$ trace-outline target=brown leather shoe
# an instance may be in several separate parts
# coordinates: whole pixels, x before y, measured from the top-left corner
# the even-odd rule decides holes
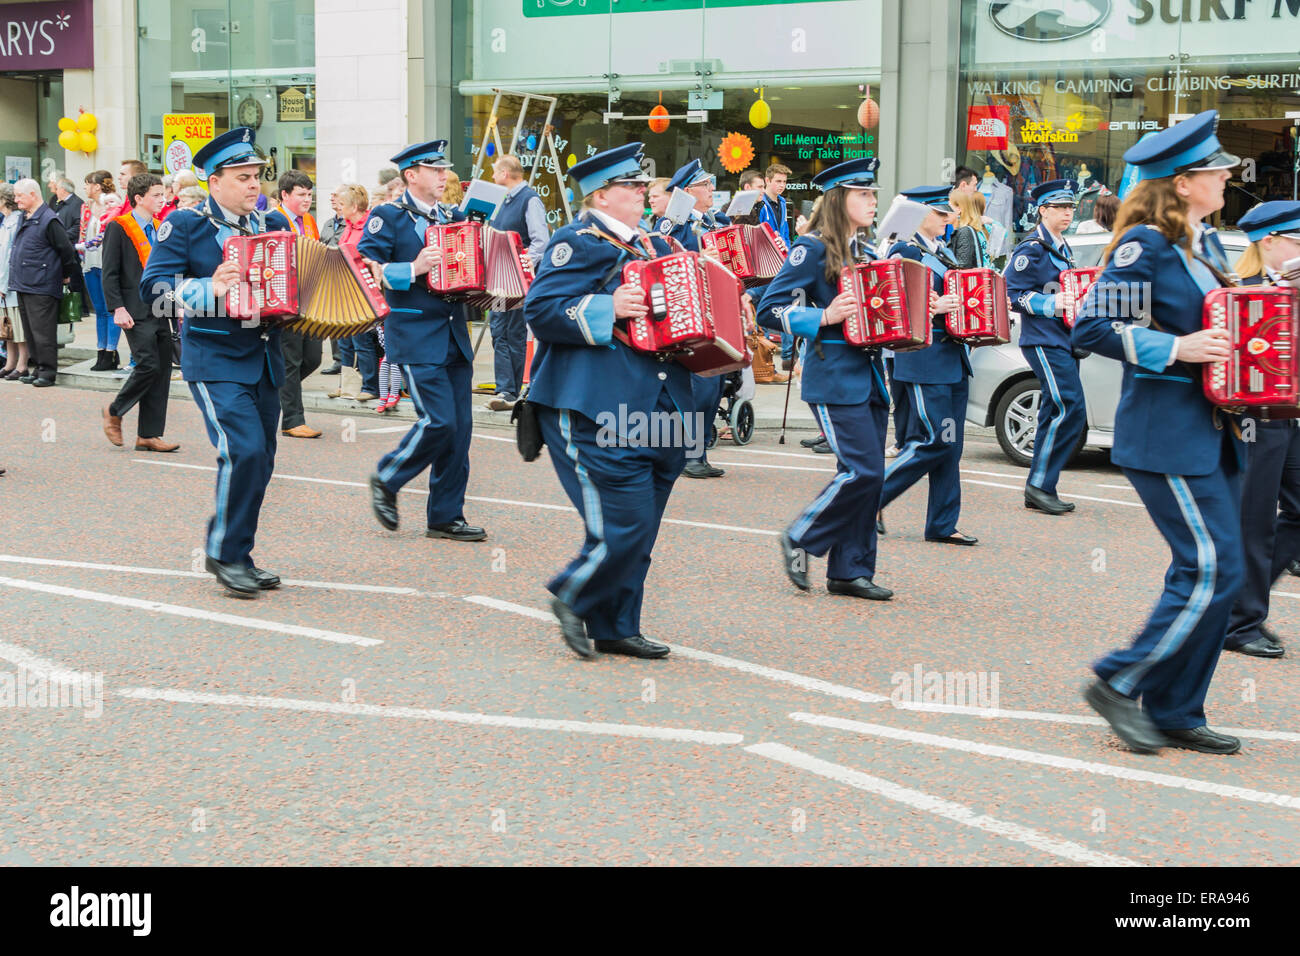
[[[289,437],[313,439],[321,437],[322,432],[304,424],[288,429],[282,430],[282,434]]]
[[[136,451],[147,451],[163,453],[175,452],[179,447],[179,443],[170,443],[161,438],[157,437],[147,438],[137,437],[135,448]]]
[[[122,432],[122,418],[110,414],[109,407],[105,406],[102,410],[103,430],[109,441],[114,445],[119,447],[124,444]]]

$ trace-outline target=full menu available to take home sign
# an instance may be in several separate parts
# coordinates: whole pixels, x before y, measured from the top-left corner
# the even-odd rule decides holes
[[[0,71],[22,70],[93,69],[93,0],[56,0],[56,2],[37,2],[10,4],[0,4]]]
[[[793,133],[778,133],[773,135],[773,144],[776,149],[794,150],[798,159],[818,159],[833,162],[874,156],[874,134],[865,132],[844,134],[832,133],[815,134]]]

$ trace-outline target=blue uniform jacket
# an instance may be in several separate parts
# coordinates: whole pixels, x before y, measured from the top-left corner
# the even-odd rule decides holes
[[[821,356],[811,345],[804,350],[804,369],[800,397],[809,404],[855,405],[870,401],[887,407],[889,403],[883,372],[883,362],[879,351],[850,346],[844,341],[840,325],[820,327],[823,311],[839,293],[838,282],[827,281],[824,268],[826,248],[819,236],[810,234],[798,238],[781,270],[765,288],[758,305],[758,321],[763,327],[818,341],[821,347]]]
[[[266,369],[277,388],[285,374],[280,330],[226,317],[224,305],[214,297],[211,276],[221,263],[223,241],[240,233],[237,229],[214,222],[194,209],[174,210],[160,226],[140,281],[141,298],[153,315],[181,317],[181,368],[186,382],[216,381],[256,384]],[[219,220],[225,219],[211,197],[199,209]],[[260,217],[254,214],[249,217],[250,230],[260,231]]]
[[[1071,336],[1074,346],[1124,362],[1122,391],[1115,417],[1115,437],[1111,458],[1118,466],[1160,473],[1202,477],[1217,470],[1226,429],[1241,464],[1245,462],[1243,446],[1232,427],[1234,418],[1215,408],[1203,395],[1203,365],[1170,361],[1177,336],[1202,330],[1203,295],[1220,284],[1211,273],[1153,227],[1141,225],[1125,232],[1107,264],[1086,296]],[[1217,239],[1209,238],[1207,246],[1218,246]]]
[[[439,297],[429,290],[425,276],[414,277],[412,263],[425,245],[425,232],[432,223],[430,219],[394,204],[381,204],[370,212],[357,248],[361,256],[381,264],[386,297],[391,309],[384,326],[387,361],[401,365],[448,365],[463,361],[472,363],[473,351],[466,322],[467,310],[464,304]],[[466,217],[456,209],[451,216],[436,205],[432,214],[441,222],[461,221]],[[400,203],[415,209],[414,203],[405,192]]]
[[[537,274],[524,303],[525,318],[537,341],[531,369],[530,400],[548,407],[573,409],[593,420],[606,411],[625,421],[618,408],[648,414],[655,410],[662,389],[666,387],[678,411],[693,407],[690,372],[678,363],[636,351],[614,338],[613,292],[622,282],[622,266],[635,256],[601,237],[611,235],[594,217],[582,217],[554,233],[540,261]],[[669,246],[659,237],[651,239],[657,257],[671,253]]]
[[[689,251],[698,252],[700,248],[699,241],[700,234],[731,225],[731,221],[725,214],[708,212],[697,215],[693,210],[692,216],[686,222],[676,225],[666,217],[660,219],[655,230],[662,237],[670,237],[677,240]]]
[[[1060,292],[1059,273],[1072,267],[1072,252],[1062,239],[1063,249],[1057,247],[1045,226],[1040,223],[1034,234],[1020,243],[1010,255],[1004,272],[1008,296],[1016,313],[1021,319],[1019,342],[1021,347],[1048,346],[1070,348],[1070,330],[1066,328],[1060,313],[1056,310],[1054,295]]]
[[[966,346],[948,335],[944,315],[932,316],[933,330],[932,344],[924,349],[895,353],[893,377],[899,381],[921,384],[954,384],[972,374]],[[889,255],[920,261],[932,270],[934,292],[943,295],[943,276],[949,267],[946,262],[923,247],[923,241],[918,237],[912,241],[895,243]]]
[[[277,208],[265,213],[265,226],[264,231],[268,232],[275,231],[279,231],[298,232],[283,211]]]

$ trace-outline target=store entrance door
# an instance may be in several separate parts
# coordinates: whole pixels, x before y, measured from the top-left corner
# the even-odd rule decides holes
[[[11,72],[0,73],[0,154],[4,159],[4,181],[12,183],[22,178],[34,178],[43,185],[46,178],[56,170],[62,170],[65,153],[57,144],[58,120],[64,115],[63,82],[62,71],[25,73]]]

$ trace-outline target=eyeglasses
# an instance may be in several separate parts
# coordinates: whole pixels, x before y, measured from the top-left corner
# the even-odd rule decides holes
[[[638,179],[627,179],[623,180],[615,180],[610,182],[607,186],[620,186],[631,189],[644,189],[649,185],[646,181]]]

